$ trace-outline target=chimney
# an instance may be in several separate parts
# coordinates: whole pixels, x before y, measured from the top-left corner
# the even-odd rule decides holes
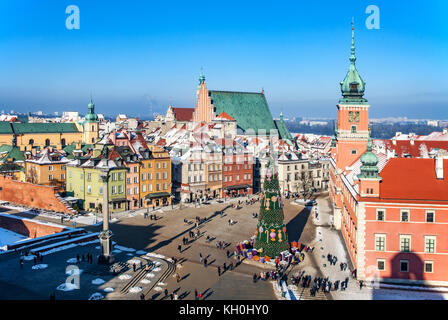
[[[443,157],[442,157],[439,155],[438,154],[435,158],[435,164],[436,178],[439,179],[443,179]]]
[[[392,140],[392,144],[395,145],[396,145],[396,137],[393,137]]]

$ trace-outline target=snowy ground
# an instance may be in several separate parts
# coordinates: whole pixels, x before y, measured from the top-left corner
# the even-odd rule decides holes
[[[6,229],[0,228],[0,251],[2,248],[6,249],[6,247],[5,246],[9,244],[9,245],[25,240],[29,239],[29,238],[20,234],[11,231]]]

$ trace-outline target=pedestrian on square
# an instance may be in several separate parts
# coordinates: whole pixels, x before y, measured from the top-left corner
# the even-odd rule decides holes
[[[359,282],[360,290],[362,290],[364,284],[362,280]]]
[[[179,283],[181,279],[180,275],[177,273],[176,272],[176,277],[177,283]]]
[[[178,246],[178,252],[181,253],[181,248],[182,248],[180,243]]]
[[[166,289],[164,290],[165,296],[166,298],[168,295],[168,290]]]
[[[198,294],[198,299],[201,300],[202,298],[202,294],[200,291]]]
[[[217,268],[218,272],[218,276],[222,275],[221,274],[221,270],[219,265]]]
[[[202,253],[199,254],[200,258],[200,262],[202,262],[203,259],[202,254]]]
[[[204,267],[207,267],[207,259],[204,259]]]
[[[137,271],[136,270],[136,265],[137,264],[133,263],[133,272]]]
[[[141,301],[142,300],[145,300],[145,295],[142,293],[140,296]]]
[[[227,270],[226,266],[227,268],[225,261],[223,264],[223,271],[225,272]]]
[[[199,299],[198,298],[198,292],[196,288],[195,290],[195,300]]]

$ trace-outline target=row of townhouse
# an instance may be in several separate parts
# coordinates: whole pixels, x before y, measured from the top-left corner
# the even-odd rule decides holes
[[[218,139],[213,141],[209,141],[202,143],[195,142],[190,145],[186,144],[183,149],[179,146],[171,150],[173,169],[173,183],[175,190],[176,197],[184,202],[191,202],[213,198],[222,198],[252,194],[253,190],[253,156],[244,146],[231,139]]]
[[[84,210],[100,210],[101,197],[100,186],[96,186],[88,178],[87,171],[95,171],[97,177],[102,170],[116,170],[121,169],[123,173],[119,173],[115,180],[111,180],[117,188],[110,188],[111,193],[112,211],[134,210],[141,208],[151,208],[170,205],[172,201],[171,192],[171,160],[167,151],[160,147],[147,144],[141,134],[133,132],[123,131],[118,132],[114,130],[108,135],[104,136],[102,140],[96,144],[92,157],[78,158],[66,165],[67,169],[66,193],[81,200]],[[109,158],[108,167],[96,168],[96,162],[105,157]],[[76,185],[85,186],[80,188],[74,187]]]

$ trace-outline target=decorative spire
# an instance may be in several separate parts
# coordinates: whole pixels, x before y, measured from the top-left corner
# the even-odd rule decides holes
[[[94,110],[95,106],[94,102],[93,104],[92,95],[90,98],[90,101],[88,105],[88,113],[85,118],[86,122],[94,122],[98,121],[98,117],[95,112]]]
[[[343,98],[339,101],[343,103],[351,102],[362,103],[367,102],[367,100],[363,98],[365,87],[365,83],[361,77],[358,72],[355,64],[356,58],[355,50],[354,19],[352,19],[352,36],[351,45],[350,66],[346,76],[344,80],[340,84]]]
[[[350,62],[353,64],[355,64],[356,59],[355,50],[354,29],[355,31],[354,24],[354,18],[352,18],[352,34],[351,51]]]

